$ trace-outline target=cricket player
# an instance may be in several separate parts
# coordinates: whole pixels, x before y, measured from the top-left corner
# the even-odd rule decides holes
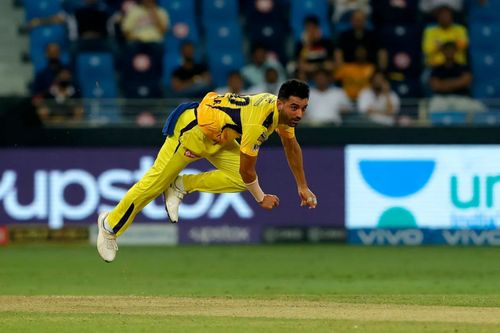
[[[178,223],[178,210],[181,202],[186,194],[197,191],[215,193],[238,192],[248,190],[262,208],[270,210],[279,205],[279,199],[276,195],[268,194],[261,188],[255,168],[260,147],[275,130],[281,139],[289,166],[295,178],[302,207],[316,208],[317,202],[316,196],[308,187],[303,167],[303,159],[300,146],[295,136],[295,128],[306,112],[309,96],[309,88],[306,83],[298,80],[289,80],[281,85],[278,96],[266,93],[247,96],[228,93],[221,95],[212,92],[207,94],[200,103],[187,103],[179,105],[169,116],[163,130],[167,137],[153,165],[137,183],[133,185],[114,209],[110,212],[102,212],[98,218],[98,226],[97,251],[104,261],[109,262],[114,260],[118,249],[116,238],[122,234],[132,222],[137,214],[151,201],[163,193],[165,200],[165,207],[171,222]],[[216,169],[212,171],[196,174],[178,175],[189,163],[203,158],[207,159]],[[242,138],[239,144],[236,138]]]

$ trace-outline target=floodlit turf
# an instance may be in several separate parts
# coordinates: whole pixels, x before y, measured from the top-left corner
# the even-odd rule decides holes
[[[99,259],[94,248],[86,245],[21,245],[0,248],[0,320],[2,332],[177,332],[458,332],[500,332],[500,249],[483,247],[396,247],[300,246],[221,246],[199,247],[122,247],[114,264],[106,264]],[[109,300],[103,295],[114,295]]]

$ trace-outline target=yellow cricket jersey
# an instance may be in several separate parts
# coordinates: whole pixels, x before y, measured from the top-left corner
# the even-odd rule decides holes
[[[438,26],[431,26],[426,28],[424,32],[424,36],[422,40],[422,47],[426,60],[426,64],[434,67],[435,66],[442,65],[445,61],[444,55],[439,48],[445,43],[451,41],[456,43],[457,49],[455,60],[460,64],[466,64],[466,53],[468,45],[468,37],[466,28],[463,25],[455,24],[448,29],[444,29]]]
[[[197,114],[198,124],[203,133],[215,143],[221,145],[241,136],[241,143],[240,148],[241,152],[251,156],[257,156],[261,144],[276,130],[278,131],[280,136],[287,138],[293,138],[295,134],[294,128],[284,125],[278,125],[279,115],[277,107],[277,96],[268,93],[264,93],[253,95],[238,95],[230,93],[219,95],[215,92],[211,92],[206,95],[201,102],[198,108]]]

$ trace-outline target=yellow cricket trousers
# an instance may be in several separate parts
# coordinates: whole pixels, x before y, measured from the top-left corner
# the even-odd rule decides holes
[[[118,236],[122,234],[132,222],[137,214],[150,202],[164,192],[182,170],[190,163],[201,158],[205,158],[217,169],[215,170],[194,175],[183,175],[184,188],[188,193],[196,191],[215,193],[240,192],[246,189],[239,173],[240,157],[240,148],[238,142],[234,140],[222,146],[214,143],[202,133],[196,122],[195,109],[189,109],[181,114],[175,126],[174,134],[166,139],[153,165],[138,182],[131,187],[119,203],[110,213],[107,218],[109,225]]]

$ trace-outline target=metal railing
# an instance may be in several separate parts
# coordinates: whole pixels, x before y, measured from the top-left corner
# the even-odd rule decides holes
[[[44,106],[49,111],[49,116],[44,122],[47,127],[101,127],[105,126],[122,127],[161,127],[171,111],[175,109],[177,105],[188,100],[184,99],[84,99],[61,103],[53,101],[45,101]],[[453,118],[447,125],[445,116],[443,123],[434,123],[434,113],[429,111],[429,99],[402,99],[400,111],[396,118],[395,126],[424,127],[436,125],[465,126],[500,126],[500,99],[481,100],[485,110],[480,117],[476,117],[475,112],[466,112],[463,122],[458,122]],[[368,118],[356,111],[352,111],[342,114],[342,126],[347,127],[351,126],[362,127],[379,126]],[[319,125],[305,121],[300,125],[314,127]],[[452,110],[447,111],[452,114]]]

